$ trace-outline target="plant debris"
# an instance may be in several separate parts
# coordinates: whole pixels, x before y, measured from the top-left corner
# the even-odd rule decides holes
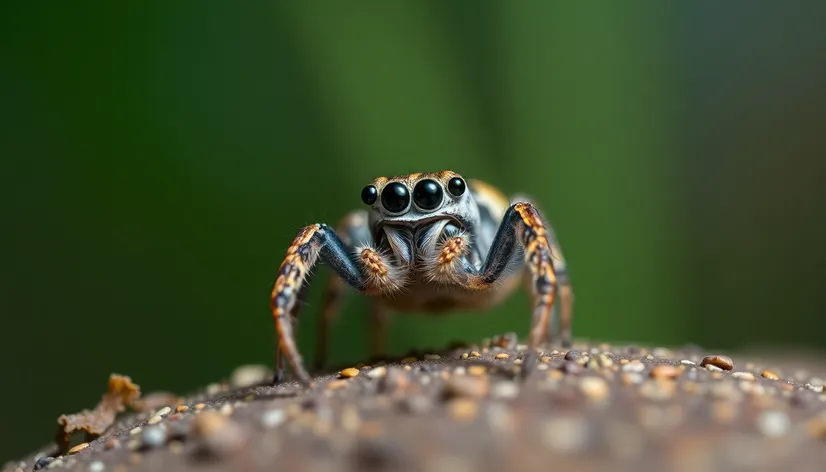
[[[69,449],[71,434],[77,431],[82,431],[86,433],[86,441],[99,437],[109,427],[114,423],[117,414],[125,411],[126,407],[132,407],[140,397],[140,387],[133,383],[130,377],[111,373],[108,385],[108,389],[94,410],[84,410],[78,413],[60,416],[57,421],[59,425],[55,440],[60,453],[64,453]]]

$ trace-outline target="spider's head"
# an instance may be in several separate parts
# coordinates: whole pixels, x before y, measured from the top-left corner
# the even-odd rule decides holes
[[[418,228],[439,221],[447,221],[464,230],[471,230],[476,224],[479,218],[478,208],[464,178],[450,169],[434,173],[418,173],[389,177],[378,177],[370,184],[363,188],[361,195],[362,201],[371,208],[370,214],[371,226],[375,228],[386,225]]]

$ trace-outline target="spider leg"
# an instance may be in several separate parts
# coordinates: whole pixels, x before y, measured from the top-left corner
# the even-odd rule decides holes
[[[297,296],[296,302],[290,315],[290,321],[294,334],[297,335],[299,315],[305,304],[308,293],[308,289],[312,282],[313,274],[311,273],[305,281]],[[286,358],[281,351],[280,346],[276,346],[275,357],[275,375],[273,381],[273,385],[283,382],[286,378]],[[341,280],[337,278],[335,280]]]
[[[333,276],[328,279],[323,298],[317,336],[316,353],[314,367],[317,372],[325,368],[328,354],[329,342],[329,333],[332,320],[341,309],[348,286],[341,278]],[[364,210],[357,210],[346,215],[337,226],[337,233],[348,252],[352,252],[356,245],[363,244],[369,244],[372,240],[368,224],[368,213]]]
[[[511,205],[506,212],[500,225],[487,257],[480,271],[468,280],[468,287],[476,289],[487,289],[504,276],[519,246],[524,250],[524,265],[529,278],[533,305],[532,322],[528,340],[528,355],[524,363],[523,371],[527,374],[534,365],[537,355],[536,348],[547,338],[549,325],[558,287],[561,296],[563,344],[570,345],[570,335],[572,294],[564,264],[549,227],[544,222],[538,210],[530,203],[521,201]]]
[[[307,386],[311,386],[311,379],[303,364],[302,358],[298,351],[293,330],[293,315],[295,306],[301,292],[306,286],[305,279],[318,260],[330,266],[336,274],[348,285],[360,291],[365,289],[365,278],[361,270],[341,240],[329,226],[322,224],[314,224],[303,228],[293,240],[281,265],[272,291],[270,304],[275,326],[280,354],[276,355],[276,372],[282,355],[301,383]],[[276,373],[273,383],[280,379]]]

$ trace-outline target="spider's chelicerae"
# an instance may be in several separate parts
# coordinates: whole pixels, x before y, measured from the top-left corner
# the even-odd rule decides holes
[[[509,198],[488,184],[477,180],[467,180],[452,170],[377,178],[361,191],[364,207],[346,215],[335,230],[323,223],[303,227],[292,242],[280,267],[271,296],[271,307],[278,338],[274,384],[283,381],[286,360],[302,384],[311,386],[311,380],[296,346],[293,328],[307,292],[310,271],[319,259],[332,268],[336,275],[330,278],[323,301],[317,348],[317,367],[322,368],[326,360],[329,326],[348,286],[371,297],[371,350],[373,355],[383,355],[387,315],[390,310],[441,313],[453,309],[470,309],[491,306],[511,293],[523,279],[532,297],[533,315],[528,341],[528,356],[523,364],[523,373],[535,362],[536,347],[545,341],[556,342],[560,336],[562,347],[570,347],[573,294],[562,253],[551,228],[528,198],[516,195]],[[557,294],[560,302],[559,333],[552,333],[553,310]]]

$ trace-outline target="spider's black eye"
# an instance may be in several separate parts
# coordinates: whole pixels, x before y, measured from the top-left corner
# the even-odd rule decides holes
[[[466,185],[464,180],[458,177],[453,177],[448,183],[448,190],[452,195],[457,197],[462,195],[466,189]]]
[[[364,187],[361,193],[361,198],[363,202],[367,205],[373,205],[376,201],[378,196],[378,192],[375,186],[371,185]]]
[[[413,190],[413,199],[417,206],[424,210],[432,210],[438,207],[442,203],[443,193],[441,186],[435,180],[426,179],[417,183]]]
[[[386,210],[392,213],[397,213],[402,211],[407,208],[410,202],[410,195],[406,187],[400,183],[395,182],[387,185],[383,188],[381,198],[382,204]]]

